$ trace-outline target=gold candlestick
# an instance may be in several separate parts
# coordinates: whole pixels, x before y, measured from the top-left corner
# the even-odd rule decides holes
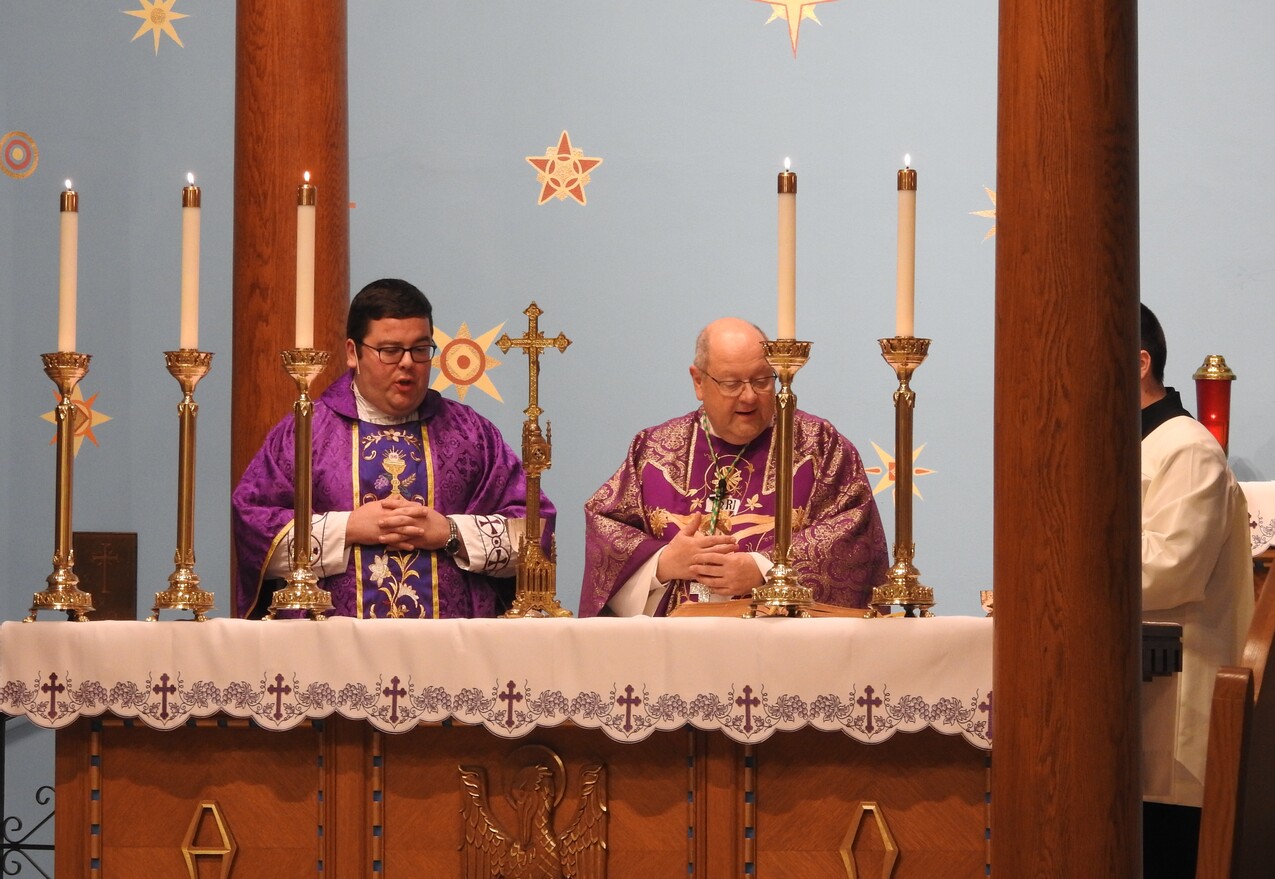
[[[789,564],[793,506],[793,486],[794,416],[797,398],[791,389],[792,381],[797,371],[808,361],[811,342],[788,339],[763,342],[766,358],[779,378],[780,386],[776,401],[777,413],[775,432],[775,446],[778,451],[776,470],[775,542],[773,564],[762,586],[754,589],[750,609],[744,616],[752,619],[764,607],[766,616],[809,616],[813,601],[813,589],[798,584]]]
[[[522,433],[523,468],[526,474],[527,510],[523,540],[519,552],[516,574],[516,590],[514,602],[501,618],[572,617],[571,611],[562,607],[556,595],[556,542],[550,558],[546,558],[540,545],[541,526],[540,511],[540,473],[551,466],[551,432],[546,439],[537,422],[542,411],[538,405],[539,353],[551,347],[563,352],[572,343],[561,331],[556,338],[546,338],[538,327],[538,318],[543,312],[534,301],[524,312],[528,318],[528,332],[517,339],[512,339],[506,333],[495,343],[505,354],[513,347],[522,348],[529,358],[529,405],[524,411],[527,416]]]
[[[293,540],[289,575],[284,586],[274,592],[267,619],[274,619],[278,610],[304,610],[313,620],[324,620],[323,615],[333,609],[330,593],[317,587],[318,579],[311,566],[310,557],[312,500],[312,443],[311,436],[313,401],[308,395],[311,382],[325,369],[330,353],[309,348],[295,348],[281,352],[285,369],[297,385],[298,398],[294,405],[294,513]]]
[[[909,336],[896,336],[879,340],[883,357],[895,371],[900,383],[893,396],[896,411],[895,426],[895,526],[894,561],[886,583],[873,589],[870,606],[865,616],[870,618],[879,615],[878,608],[899,605],[903,606],[905,615],[931,617],[930,608],[934,605],[933,590],[919,583],[919,572],[913,563],[915,548],[912,533],[912,488],[913,472],[912,453],[915,394],[908,385],[912,374],[926,358],[931,340]]]
[[[203,622],[214,605],[213,593],[199,589],[200,578],[194,571],[194,514],[197,404],[193,396],[196,385],[209,371],[213,354],[193,349],[182,349],[165,352],[166,367],[182,388],[183,398],[178,405],[179,433],[177,540],[174,557],[175,569],[168,577],[169,588],[156,593],[152,612],[147,621],[158,621],[160,610],[189,610],[194,612],[196,621]]]
[[[60,400],[55,410],[56,436],[55,549],[52,559],[53,570],[47,579],[47,588],[34,594],[31,609],[24,622],[34,622],[40,610],[66,611],[69,619],[79,622],[87,621],[87,613],[93,611],[91,595],[78,589],[78,577],[74,571],[74,552],[72,540],[73,463],[76,408],[70,396],[78,383],[87,373],[91,355],[66,351],[42,354],[45,372],[58,388]]]

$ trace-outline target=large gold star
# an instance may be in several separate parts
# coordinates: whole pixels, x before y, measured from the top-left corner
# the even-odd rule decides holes
[[[455,385],[459,399],[463,401],[470,387],[475,386],[503,404],[503,399],[487,374],[487,370],[497,367],[501,362],[487,355],[487,349],[503,327],[503,322],[477,339],[472,339],[466,323],[461,324],[454,338],[438,328],[434,327],[434,338],[440,349],[432,362],[439,372],[431,388],[441,392],[450,385]]]
[[[143,23],[133,37],[134,41],[148,31],[153,32],[155,53],[157,56],[162,32],[166,34],[180,47],[184,47],[172,23],[175,20],[189,17],[185,14],[173,12],[172,7],[177,0],[140,0],[141,9],[123,11],[126,14],[143,19]]]
[[[92,408],[98,396],[97,392],[86,401],[83,397],[79,384],[72,391],[71,400],[74,406],[74,414],[72,418],[74,447],[73,454],[77,456],[85,438],[89,439],[95,447],[99,445],[92,427],[108,422],[112,417]],[[43,414],[41,417],[48,422],[56,424],[56,409]],[[56,432],[50,441],[50,445],[56,444]],[[54,398],[60,402],[60,398],[55,391]]]
[[[767,24],[782,17],[787,21],[791,45],[794,57],[797,56],[800,24],[803,19],[809,19],[821,24],[815,14],[813,7],[819,3],[834,2],[836,0],[777,0],[755,0],[755,2],[764,2],[771,6],[772,12]]]
[[[995,220],[997,215],[996,210],[996,192],[985,186],[983,187],[993,206],[991,210],[975,211],[970,212],[971,215],[994,219]],[[996,226],[994,222],[992,226],[983,239],[984,241],[996,234]]]
[[[865,473],[875,475],[882,474],[881,478],[873,489],[874,496],[887,488],[893,489],[895,484],[896,464],[894,456],[884,450],[873,441],[873,446],[882,462],[882,466],[865,468]],[[915,467],[915,461],[925,447],[924,443],[912,452],[914,478],[936,472],[930,469]],[[912,486],[913,494],[924,499],[915,481]]]
[[[569,196],[582,205],[587,204],[584,188],[590,181],[590,172],[604,161],[597,157],[584,157],[582,150],[572,146],[568,132],[564,130],[556,147],[548,147],[543,156],[529,156],[525,158],[537,171],[537,181],[542,184],[538,204],[543,204],[553,196],[563,201]]]

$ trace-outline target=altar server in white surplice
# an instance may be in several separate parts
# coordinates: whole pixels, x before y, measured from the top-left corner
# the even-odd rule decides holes
[[[1237,664],[1252,616],[1254,603],[1247,506],[1222,449],[1212,434],[1183,408],[1179,394],[1163,383],[1167,346],[1158,319],[1142,305],[1140,369],[1142,418],[1141,463],[1143,619],[1183,625],[1183,670],[1178,674],[1142,684],[1144,832],[1144,867],[1147,877],[1195,876],[1195,850],[1203,792],[1210,706],[1215,676],[1220,666]]]

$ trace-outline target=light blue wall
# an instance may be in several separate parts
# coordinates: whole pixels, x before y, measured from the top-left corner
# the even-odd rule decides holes
[[[475,336],[501,322],[515,336],[526,326],[520,312],[534,298],[546,311],[541,325],[575,340],[571,349],[544,357],[540,400],[554,426],[554,468],[545,475],[545,488],[559,505],[559,593],[574,607],[582,572],[582,501],[615,470],[636,430],[695,407],[687,370],[698,328],[715,317],[735,312],[775,331],[776,175],[788,155],[798,173],[798,335],[814,342],[812,361],[797,377],[799,406],[830,418],[859,445],[868,466],[882,466],[872,441],[893,453],[893,373],[881,359],[876,339],[894,332],[895,173],[907,151],[919,170],[917,330],[935,338],[932,357],[917,375],[919,465],[937,471],[916,481],[926,500],[916,503],[917,563],[947,612],[977,612],[977,590],[990,587],[991,349],[994,243],[982,241],[992,222],[968,213],[990,207],[982,186],[995,186],[995,8],[985,3],[928,4],[924,28],[913,21],[920,7],[825,4],[818,9],[823,26],[806,21],[795,61],[781,20],[764,27],[770,8],[753,3],[565,3],[548,16],[539,4],[354,4],[350,20],[352,273],[356,285],[386,273],[412,278],[435,298],[438,326],[452,334],[463,319]],[[564,128],[585,155],[604,158],[586,190],[588,204],[537,201],[539,186],[525,156],[542,155]],[[492,373],[506,404],[472,390],[467,398],[516,441],[525,397],[525,357],[510,354]],[[881,493],[882,512],[893,530],[893,501]]]
[[[944,613],[978,613],[977,590],[991,586],[994,247],[983,186],[995,189],[996,4],[988,2],[823,3],[802,27],[798,59],[766,6],[751,0],[535,3],[356,0],[350,4],[352,275],[355,286],[385,274],[413,279],[434,298],[440,328],[453,335],[463,320],[475,337],[500,323],[517,336],[532,298],[545,309],[542,328],[574,339],[568,351],[544,356],[540,401],[553,425],[554,461],[544,487],[561,508],[559,594],[574,609],[582,570],[582,501],[616,468],[634,431],[694,406],[686,370],[696,330],[713,317],[734,312],[774,328],[775,174],[786,155],[799,173],[798,335],[815,344],[796,385],[801,407],[832,419],[878,467],[873,442],[892,452],[894,381],[875,340],[893,332],[895,171],[905,151],[919,170],[917,333],[934,339],[931,356],[916,374],[918,465],[936,472],[917,478],[916,561]],[[57,190],[69,175],[81,193],[80,349],[94,356],[84,388],[111,417],[76,460],[75,529],[139,533],[139,608],[166,584],[175,538],[177,385],[164,371],[161,351],[177,346],[179,189],[189,169],[204,187],[201,346],[218,354],[200,390],[197,568],[225,611],[227,600],[234,4],[178,0],[180,48],[164,36],[158,55],[119,2],[7,0],[0,6],[0,132],[28,131],[41,148],[38,171],[23,181],[0,175],[0,361],[10,379],[0,403],[0,545],[10,582],[0,601],[4,619],[19,618],[48,573],[53,540],[51,426],[40,419],[54,399],[38,355],[55,347]],[[1200,4],[1160,0],[1140,8],[1142,289],[1170,336],[1169,378],[1193,404],[1190,374],[1207,353],[1223,353],[1236,372],[1231,458],[1242,479],[1275,477],[1267,291],[1275,277],[1269,148],[1275,74],[1267,46],[1275,9],[1256,0]],[[584,154],[604,158],[587,189],[588,204],[535,202],[539,187],[524,157],[543,154],[564,128]],[[525,357],[492,350],[502,405],[475,388],[465,400],[495,420],[517,448],[526,384]],[[892,534],[893,500],[877,496]]]

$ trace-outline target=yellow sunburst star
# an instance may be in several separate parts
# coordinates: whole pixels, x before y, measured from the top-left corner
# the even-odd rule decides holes
[[[875,495],[888,488],[893,490],[895,483],[895,470],[896,462],[894,456],[887,452],[874,442],[872,442],[873,447],[881,460],[883,466],[866,468],[864,473],[883,476],[872,490]],[[925,447],[924,443],[913,451],[913,478],[937,472],[930,469],[916,467],[915,462]],[[912,486],[913,494],[924,499],[915,481]]]
[[[541,205],[554,196],[560,201],[570,197],[582,205],[587,204],[584,188],[590,181],[590,172],[602,163],[603,159],[596,157],[585,157],[582,150],[572,146],[568,132],[564,130],[556,147],[548,147],[543,156],[529,156],[524,158],[537,170],[537,181],[543,185],[537,203]]]
[[[430,387],[441,392],[451,385],[456,386],[458,398],[463,401],[470,387],[474,386],[503,404],[502,397],[486,372],[502,364],[489,356],[487,350],[504,326],[503,322],[474,340],[465,322],[461,324],[454,338],[435,326],[434,338],[439,350],[432,362],[438,370],[438,376]]]
[[[970,212],[971,215],[994,219],[995,220],[997,215],[996,210],[996,192],[985,186],[983,187],[993,206],[991,210],[976,211]],[[993,225],[984,237],[984,241],[996,234],[996,226],[994,222]]]
[[[802,19],[809,19],[821,24],[815,14],[813,7],[821,3],[834,2],[836,0],[754,0],[754,2],[763,2],[771,6],[772,12],[766,23],[782,18],[787,21],[790,40],[794,57],[797,56],[800,26]]]
[[[154,42],[154,51],[157,56],[161,37],[161,32],[168,35],[179,47],[184,47],[172,23],[173,21],[187,17],[187,14],[173,12],[172,8],[176,0],[140,0],[141,9],[122,11],[126,14],[143,19],[143,23],[132,38],[133,42],[148,31],[153,32]]]
[[[78,455],[84,439],[88,439],[96,446],[100,445],[93,431],[94,426],[110,421],[112,417],[93,408],[98,394],[96,393],[86,401],[83,397],[81,388],[78,384],[72,391],[71,399],[75,409],[73,420],[73,454]],[[46,421],[56,424],[56,410],[52,410],[40,416]],[[56,431],[49,444],[56,444]],[[54,399],[60,402],[60,397],[54,392]]]

